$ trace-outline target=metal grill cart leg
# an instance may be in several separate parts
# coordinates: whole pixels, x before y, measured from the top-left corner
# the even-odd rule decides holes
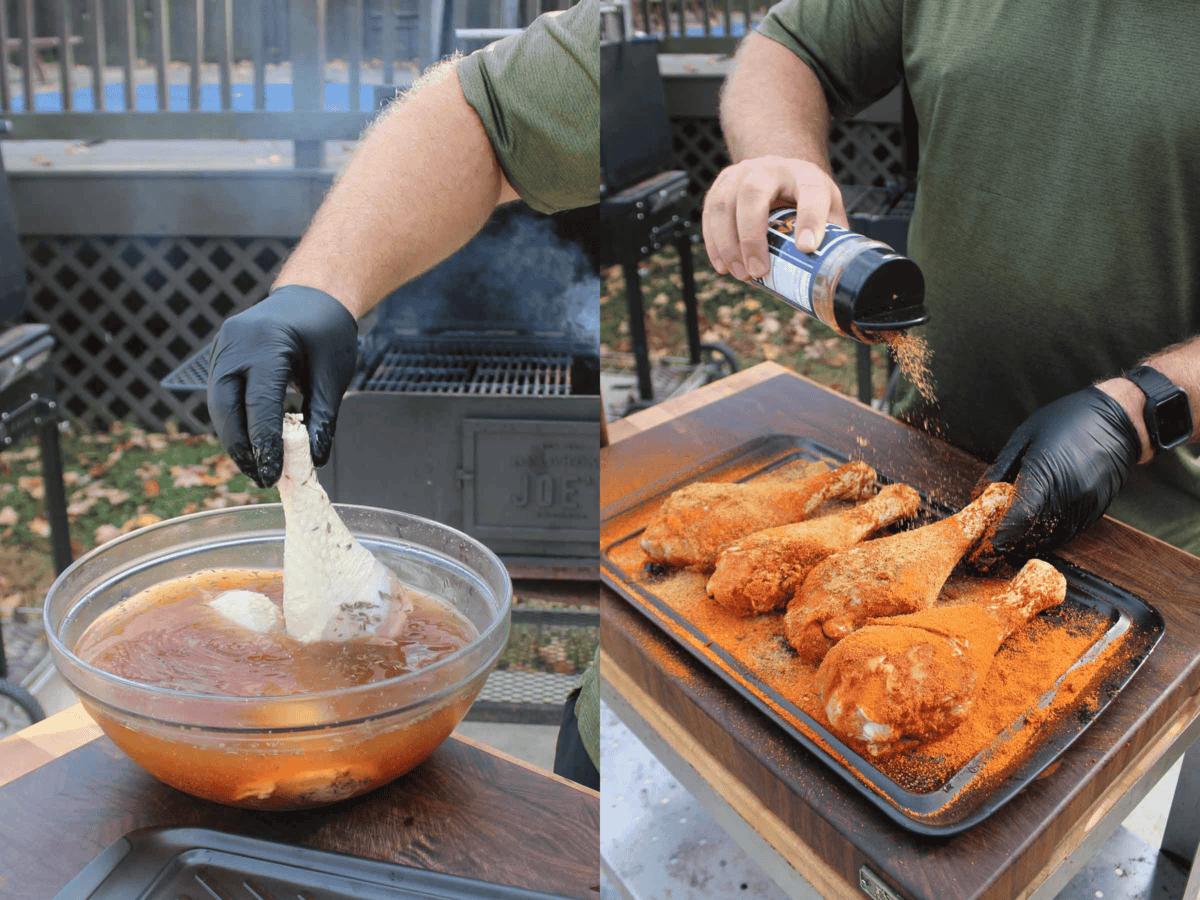
[[[625,277],[630,329],[641,405],[656,401],[651,375],[640,282],[637,271],[638,262],[669,244],[679,252],[690,364],[698,367],[702,362],[695,283],[691,252],[691,224],[687,215],[690,177],[686,171],[672,169],[673,146],[655,40],[604,41],[601,46],[602,80],[614,89],[605,91],[602,101],[601,130],[603,192],[599,209],[604,239],[603,262],[621,264]]]
[[[7,449],[28,436],[36,436],[39,442],[47,516],[50,523],[53,560],[56,572],[61,573],[72,561],[61,453],[58,431],[59,415],[53,372],[48,363],[54,344],[48,326],[28,324],[13,327],[0,334],[0,448]],[[7,659],[3,651],[3,634],[0,630],[0,734],[14,731],[44,717],[40,703],[21,686],[7,680],[8,670]]]
[[[58,405],[52,392],[46,399],[47,412],[37,428],[44,483],[47,517],[50,525],[53,562],[56,573],[60,574],[72,563],[72,556],[58,424]]]
[[[0,449],[6,449],[27,437],[36,435],[40,446],[47,514],[50,523],[53,557],[56,572],[61,573],[72,561],[58,426],[60,419],[53,372],[48,363],[55,343],[46,325],[27,324],[14,327],[0,334]]]
[[[633,257],[622,261],[625,282],[631,341],[634,353],[639,395],[642,401],[653,401],[653,390],[651,380],[647,338],[644,320],[644,308],[638,266],[639,258]]]
[[[701,362],[701,341],[699,327],[698,300],[696,295],[694,271],[690,237],[685,234],[680,236],[673,242],[678,254],[682,281],[682,290],[685,307],[685,321],[688,343],[690,364],[697,367]]]
[[[1188,900],[1195,900],[1200,894],[1200,866],[1196,863],[1200,854],[1200,741],[1187,750],[1182,760],[1179,777],[1164,832],[1161,847],[1163,852],[1170,855],[1184,867],[1190,866],[1190,874],[1184,896]]]

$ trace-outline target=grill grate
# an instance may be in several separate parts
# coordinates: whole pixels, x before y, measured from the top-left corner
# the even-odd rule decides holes
[[[488,395],[561,396],[570,394],[572,356],[564,353],[531,353],[518,351],[448,352],[415,351],[402,347],[390,347],[383,352],[354,387],[360,390],[391,392]]]

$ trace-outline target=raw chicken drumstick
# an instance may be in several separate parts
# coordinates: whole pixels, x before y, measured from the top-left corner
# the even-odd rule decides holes
[[[706,570],[712,569],[720,552],[731,543],[751,533],[805,519],[823,503],[834,498],[864,499],[874,486],[876,472],[863,462],[850,462],[837,469],[789,483],[772,482],[730,483],[700,482],[678,489],[664,502],[659,518],[645,530],[641,542],[643,549],[655,560],[675,566],[693,566]]]
[[[725,608],[743,615],[765,612],[783,607],[818,562],[838,551],[850,548],[878,529],[915,514],[920,506],[920,495],[907,485],[893,484],[884,487],[874,498],[849,509],[818,518],[756,532],[727,547],[718,558],[716,568],[707,585],[707,593]]]
[[[1038,613],[1065,600],[1066,578],[1049,563],[1034,559],[1026,564],[1005,590],[989,603],[927,609],[913,614],[873,621],[837,644],[826,657],[817,672],[816,685],[833,730],[843,736],[866,744],[873,757],[884,757],[913,744],[926,742],[945,735],[960,725],[972,707],[976,688],[987,675],[996,653],[1005,640]]]
[[[803,661],[816,666],[832,646],[867,619],[915,612],[933,605],[949,575],[961,559],[1005,513],[1012,501],[1013,485],[1005,483],[990,484],[979,497],[957,513],[929,525],[867,542],[828,557],[812,570],[789,605],[785,617],[786,637]]]
[[[373,635],[390,638],[401,630],[412,605],[404,589],[389,570],[355,539],[337,514],[317,478],[311,460],[308,435],[298,414],[285,414],[283,426],[284,460],[278,487],[285,517],[283,581],[283,609],[285,626],[289,634],[299,641],[338,640]]]

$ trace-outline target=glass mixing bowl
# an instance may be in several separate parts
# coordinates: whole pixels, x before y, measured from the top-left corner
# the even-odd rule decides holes
[[[478,638],[454,653],[422,669],[375,683],[320,693],[247,698],[185,692],[147,685],[116,676],[79,660],[73,650],[87,626],[112,606],[158,583],[205,569],[282,569],[284,533],[282,506],[273,503],[205,512],[164,521],[109,542],[80,558],[59,576],[47,595],[43,617],[53,659],[60,673],[105,732],[133,760],[162,781],[192,795],[235,806],[265,809],[295,809],[325,804],[363,793],[398,777],[424,760],[461,722],[507,642],[511,617],[512,585],[505,567],[491,551],[461,532],[432,521],[399,512],[339,504],[337,511],[356,538],[409,585],[452,604],[479,632]]]

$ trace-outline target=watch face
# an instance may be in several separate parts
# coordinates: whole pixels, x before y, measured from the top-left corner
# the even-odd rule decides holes
[[[1182,444],[1191,437],[1193,427],[1188,398],[1185,392],[1180,390],[1158,401],[1154,409],[1159,446],[1165,449]]]

